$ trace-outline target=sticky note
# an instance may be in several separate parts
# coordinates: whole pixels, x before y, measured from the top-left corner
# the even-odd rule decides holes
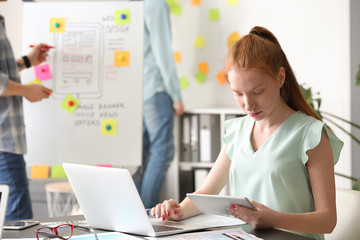
[[[238,4],[238,0],[226,0],[226,4],[229,5],[237,5]]]
[[[195,76],[196,80],[199,84],[201,84],[206,81],[206,75],[203,73],[199,71]]]
[[[33,165],[31,169],[31,178],[48,178],[49,176],[49,166],[47,165]]]
[[[128,51],[115,51],[114,54],[114,66],[130,66],[130,52]]]
[[[182,77],[179,79],[180,83],[180,88],[181,90],[186,88],[190,85],[188,80],[187,77],[183,76],[185,77]]]
[[[65,18],[50,18],[50,32],[55,33],[63,33],[65,30]]]
[[[209,17],[210,21],[217,21],[221,18],[220,17],[219,9],[210,9],[209,12]]]
[[[233,44],[241,38],[241,37],[238,32],[235,32],[229,35],[231,36],[228,37],[227,44],[228,48],[230,49]]]
[[[182,12],[182,6],[176,3],[178,1],[170,0],[166,0],[168,4],[170,11],[170,13],[175,15],[177,16],[181,16]]]
[[[34,84],[43,85],[41,81],[37,78],[36,79],[32,81],[27,83],[26,85],[30,85]]]
[[[205,46],[205,38],[202,36],[197,36],[196,35],[194,44],[195,48],[204,48]]]
[[[44,65],[40,65],[34,66],[35,75],[38,79],[42,81],[51,79],[52,78],[50,69],[49,64],[42,64]]]
[[[96,166],[101,167],[105,167],[112,168],[112,164],[96,164]]]
[[[101,121],[101,135],[117,135],[117,120],[106,119]]]
[[[218,81],[221,85],[225,84],[226,80],[224,74],[224,70],[222,70],[216,75],[218,76],[216,76]]]
[[[198,64],[198,70],[203,73],[206,74],[209,72],[208,63],[206,62],[202,62]]]
[[[181,52],[177,51],[174,51],[174,59],[176,63],[180,63],[181,61]]]
[[[130,11],[130,9],[124,9],[122,10],[116,10],[115,13],[115,25],[126,25],[130,24],[131,20]]]
[[[53,165],[52,167],[51,165],[51,169],[50,176],[52,178],[66,178],[66,174],[64,170],[62,165]]]
[[[191,0],[191,5],[196,6],[201,5],[201,0]]]
[[[67,94],[63,101],[60,105],[63,108],[67,111],[72,114],[77,108],[81,101],[69,94]]]

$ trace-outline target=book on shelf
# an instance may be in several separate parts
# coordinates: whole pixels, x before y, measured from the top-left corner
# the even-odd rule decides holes
[[[190,162],[191,160],[191,153],[190,138],[191,132],[190,115],[186,114],[184,114],[181,119],[181,130],[182,128],[181,135],[181,161],[184,162]]]
[[[199,162],[200,157],[199,150],[199,115],[197,114],[192,114],[191,117],[191,122],[190,127],[191,125],[190,136],[190,140],[191,158],[191,162]]]
[[[221,146],[220,139],[221,138],[220,133],[220,116],[212,114],[202,114],[199,121],[200,127],[200,137],[199,141],[200,153],[200,162],[215,162],[216,159],[220,151]]]

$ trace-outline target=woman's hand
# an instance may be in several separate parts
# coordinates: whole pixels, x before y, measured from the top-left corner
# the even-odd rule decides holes
[[[162,203],[157,205],[151,209],[151,215],[163,221],[168,220],[179,220],[183,219],[184,213],[184,208],[173,199],[169,199],[171,200],[166,200]]]
[[[230,214],[238,218],[251,225],[254,229],[259,228],[273,228],[274,226],[273,222],[276,214],[277,212],[261,204],[254,201],[251,201],[257,210],[253,210],[246,207],[240,206],[235,204],[231,204],[231,208],[229,210]]]

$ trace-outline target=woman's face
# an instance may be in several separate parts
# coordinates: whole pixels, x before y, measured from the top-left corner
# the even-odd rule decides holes
[[[262,120],[276,110],[277,106],[282,106],[281,102],[280,89],[285,79],[284,69],[280,68],[279,72],[276,77],[278,79],[273,79],[268,75],[256,69],[244,70],[233,68],[228,73],[228,78],[233,95],[237,104],[242,111],[250,116],[256,121]]]

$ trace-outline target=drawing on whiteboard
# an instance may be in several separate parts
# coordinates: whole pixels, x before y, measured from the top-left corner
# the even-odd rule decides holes
[[[56,99],[63,99],[68,93],[79,98],[100,98],[102,95],[103,73],[103,47],[104,35],[103,26],[99,23],[88,23],[68,22],[64,33],[58,34],[54,34],[55,52],[53,60],[53,88],[54,92],[52,96]]]

